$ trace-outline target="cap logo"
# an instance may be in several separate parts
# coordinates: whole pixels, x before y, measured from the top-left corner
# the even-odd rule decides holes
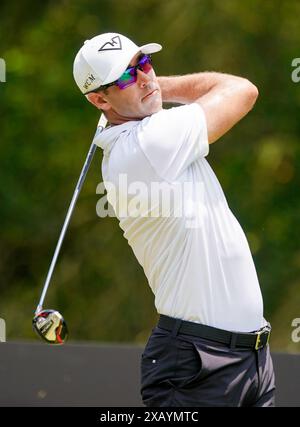
[[[98,51],[101,52],[99,51],[117,50],[122,50],[122,46],[120,37],[119,36],[115,36],[110,40],[112,41],[107,42],[103,45],[102,45]]]
[[[93,74],[92,74],[88,75],[88,76],[83,85],[84,89],[86,89],[87,90],[91,84],[95,81],[95,78]]]

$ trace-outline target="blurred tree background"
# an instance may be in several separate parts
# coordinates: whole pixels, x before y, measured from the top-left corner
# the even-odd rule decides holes
[[[260,95],[254,111],[210,149],[208,160],[219,179],[231,208],[245,230],[254,258],[265,302],[265,315],[273,324],[272,350],[300,352],[300,343],[292,343],[292,319],[300,317],[299,176],[300,154],[300,84],[292,81],[292,60],[300,56],[300,2],[296,0],[222,0],[78,0],[50,1],[24,0],[20,2],[0,2],[0,57],[6,61],[6,83],[0,83],[1,197],[0,317],[6,320],[8,340],[36,339],[31,327],[31,322],[71,197],[94,133],[99,114],[82,96],[73,80],[72,71],[73,59],[84,40],[106,31],[122,32],[140,44],[152,41],[163,44],[163,51],[154,56],[157,75],[181,74],[209,70],[226,72],[247,77],[257,85]],[[70,340],[144,343],[157,319],[153,296],[143,272],[122,234],[115,218],[99,218],[96,214],[96,204],[100,197],[95,190],[101,179],[102,152],[98,149],[75,210],[46,299],[45,307],[58,309],[64,314],[71,332]]]

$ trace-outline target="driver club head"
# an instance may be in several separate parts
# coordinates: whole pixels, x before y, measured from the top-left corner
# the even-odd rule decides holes
[[[45,309],[38,312],[34,317],[32,323],[33,323],[33,327],[37,334],[50,344],[63,344],[66,340],[68,335],[68,331],[66,323],[62,315],[58,311],[49,309]]]

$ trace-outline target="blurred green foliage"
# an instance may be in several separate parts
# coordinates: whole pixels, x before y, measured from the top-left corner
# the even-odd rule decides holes
[[[165,49],[154,57],[157,75],[169,75],[211,70],[240,75],[248,78],[259,87],[260,96],[254,110],[220,141],[211,148],[208,160],[217,174],[230,206],[246,233],[253,255],[265,300],[265,315],[273,324],[273,350],[300,351],[300,344],[291,342],[292,320],[300,317],[299,183],[300,85],[291,81],[292,60],[300,56],[300,2],[296,0],[243,0],[132,0],[42,1],[25,0],[21,2],[0,2],[0,55],[6,62],[6,83],[0,83],[1,197],[0,316],[7,322],[7,339],[34,339],[31,322],[73,190],[94,133],[99,114],[81,95],[73,81],[72,66],[75,55],[84,40],[106,31],[122,32],[140,44],[152,41],[161,43]],[[98,150],[76,207],[44,307],[60,309],[69,324],[72,340],[144,343],[157,318],[153,296],[143,273],[114,218],[98,219],[95,208],[100,195],[96,195],[96,186],[101,180],[102,153]]]

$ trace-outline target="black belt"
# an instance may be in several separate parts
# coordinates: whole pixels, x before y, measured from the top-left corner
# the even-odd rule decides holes
[[[191,335],[210,340],[230,346],[231,348],[238,347],[250,348],[257,350],[262,348],[268,344],[271,331],[270,325],[268,325],[258,331],[249,333],[233,332],[188,321],[177,319],[164,315],[160,315],[158,327],[172,332],[176,324],[178,328],[177,333]]]

